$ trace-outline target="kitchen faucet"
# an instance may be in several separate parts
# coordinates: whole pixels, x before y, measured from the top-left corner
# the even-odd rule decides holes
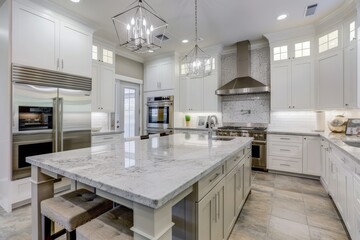
[[[213,129],[217,124],[218,126],[218,119],[216,115],[208,115],[207,122],[207,128],[209,129],[208,134],[208,138],[212,138],[213,133]]]

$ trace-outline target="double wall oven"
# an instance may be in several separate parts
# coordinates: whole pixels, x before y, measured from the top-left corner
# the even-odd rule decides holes
[[[173,128],[174,118],[174,100],[173,96],[161,96],[159,97],[148,97],[146,105],[147,105],[147,132],[150,133],[171,132]]]

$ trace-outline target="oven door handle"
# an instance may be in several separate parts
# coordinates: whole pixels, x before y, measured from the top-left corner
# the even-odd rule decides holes
[[[266,143],[266,141],[256,140],[255,140],[251,143],[261,145],[265,145]]]
[[[146,105],[150,107],[169,107],[173,105],[173,104],[172,102],[169,102],[165,103],[147,103]]]

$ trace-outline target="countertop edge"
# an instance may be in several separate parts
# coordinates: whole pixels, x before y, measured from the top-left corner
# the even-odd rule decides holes
[[[108,131],[104,132],[92,132],[91,135],[94,136],[99,136],[108,135],[112,135],[121,134],[125,132],[123,131]]]

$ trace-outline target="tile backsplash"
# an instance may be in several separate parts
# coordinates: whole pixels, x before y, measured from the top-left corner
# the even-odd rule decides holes
[[[110,128],[109,119],[109,115],[108,113],[96,112],[92,112],[91,115],[91,124],[92,128],[101,128],[100,131],[108,131]]]
[[[222,96],[222,104],[223,122],[240,123],[269,123],[270,119],[270,94],[251,94],[247,95]]]

